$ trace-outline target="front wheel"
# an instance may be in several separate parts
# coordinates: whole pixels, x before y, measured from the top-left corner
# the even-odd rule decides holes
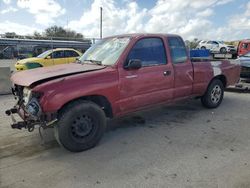
[[[218,79],[214,79],[209,85],[205,94],[201,97],[201,101],[203,105],[204,106],[208,108],[214,108],[218,107],[221,103],[223,99],[224,95],[224,86],[222,82]]]
[[[72,103],[65,107],[59,115],[59,119],[57,124],[54,129],[56,138],[60,145],[61,145],[68,150],[72,152],[80,152],[89,149],[93,147],[98,143],[105,131],[106,125],[106,119],[104,111],[96,104],[92,102],[86,101],[77,101]]]

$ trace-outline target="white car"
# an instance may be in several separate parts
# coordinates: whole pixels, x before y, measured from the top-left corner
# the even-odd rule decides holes
[[[203,50],[207,49],[211,51],[211,52],[218,53],[229,53],[233,54],[237,53],[237,51],[236,47],[232,45],[228,45],[221,41],[205,41],[203,40],[198,44],[197,49],[205,49]]]

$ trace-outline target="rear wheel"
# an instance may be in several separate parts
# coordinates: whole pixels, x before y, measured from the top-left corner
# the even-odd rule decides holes
[[[77,101],[65,107],[62,111],[59,116],[60,116],[57,124],[54,129],[55,129],[55,136],[60,145],[64,146],[68,150],[74,152],[78,152],[83,151],[89,149],[93,147],[98,143],[105,131],[106,125],[106,119],[104,111],[96,104],[92,102],[86,101]]]
[[[206,50],[206,47],[202,46],[201,49],[202,50]]]
[[[210,84],[208,87],[206,92],[204,96],[201,97],[201,101],[203,105],[204,106],[208,108],[214,108],[218,107],[221,103],[223,99],[224,93],[224,86],[222,82],[218,79],[214,79]]]

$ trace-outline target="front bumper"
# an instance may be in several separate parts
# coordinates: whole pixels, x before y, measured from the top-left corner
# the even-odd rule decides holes
[[[30,130],[28,131],[32,131],[34,129],[35,125],[39,125],[41,122],[30,118],[30,117],[24,109],[18,106],[14,106],[14,107],[10,109],[5,111],[6,115],[11,117],[12,122],[11,127],[14,129],[20,129],[24,128]],[[15,117],[15,114],[18,114],[20,118],[24,120],[22,121],[17,121]]]
[[[33,92],[29,89],[22,86],[16,85],[14,84],[12,91],[13,94],[17,100],[17,101],[16,105],[12,108],[5,111],[6,115],[10,116],[12,121],[11,127],[15,129],[20,129],[24,128],[29,130],[30,131],[34,130],[34,127],[37,125],[44,128],[48,127],[54,124],[57,120],[57,112],[44,112],[40,103],[40,98],[42,95],[42,93]],[[17,114],[24,121],[17,121],[15,117]]]
[[[11,128],[16,129],[20,129],[25,128],[23,129],[28,129],[29,132],[33,131],[36,125],[40,127],[47,128],[53,126],[57,121],[57,117],[56,113],[44,113],[41,111],[35,116],[29,111],[28,110],[27,106],[17,104],[12,108],[8,110],[5,111],[6,115],[11,117],[12,122],[11,127]],[[15,115],[18,115],[24,121],[17,121]]]

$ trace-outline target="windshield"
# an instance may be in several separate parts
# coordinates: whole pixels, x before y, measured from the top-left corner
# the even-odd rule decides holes
[[[113,37],[115,38],[110,38],[104,39],[95,44],[85,52],[83,56],[79,59],[81,62],[82,63],[96,63],[104,65],[111,65],[115,64],[121,54],[126,47],[129,42],[130,38],[128,37]]]
[[[222,41],[217,41],[221,44],[226,44]]]
[[[52,51],[53,50],[49,50],[47,51],[46,51],[36,57],[40,58],[44,58],[48,56]]]

